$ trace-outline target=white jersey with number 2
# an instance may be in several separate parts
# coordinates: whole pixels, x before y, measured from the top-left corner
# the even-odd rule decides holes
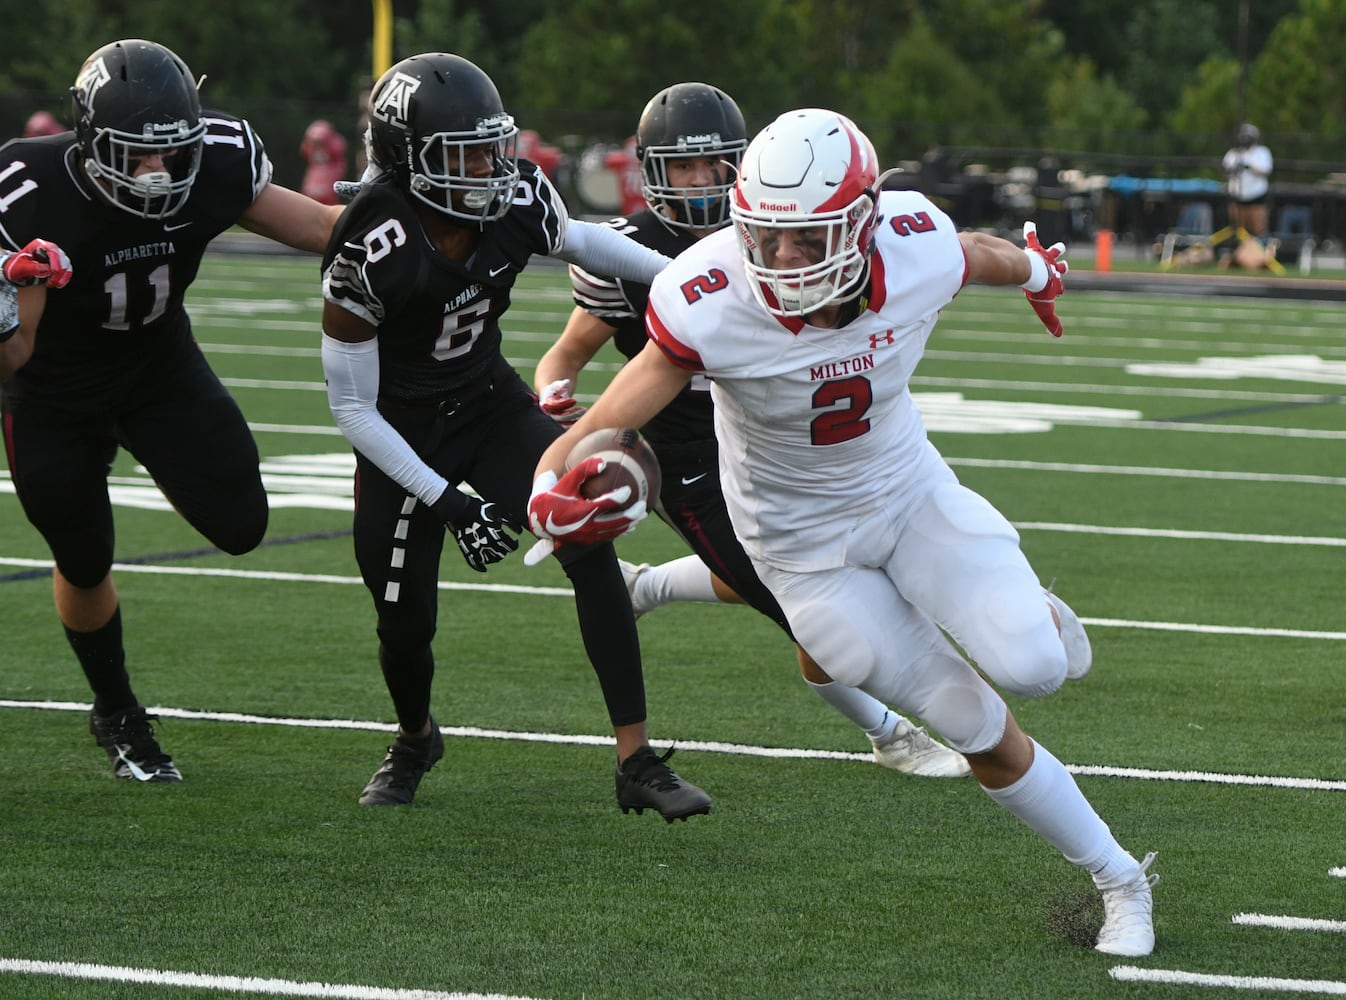
[[[810,571],[845,565],[847,536],[858,521],[914,487],[927,475],[952,475],[927,440],[920,412],[910,395],[909,382],[940,311],[963,287],[968,267],[952,220],[918,192],[883,192],[879,201],[881,219],[876,233],[869,292],[859,316],[839,329],[814,328],[801,319],[772,317],[753,297],[732,226],[704,239],[681,254],[653,282],[646,319],[647,333],[675,364],[711,377],[724,494],[735,530],[753,558],[785,570]]]

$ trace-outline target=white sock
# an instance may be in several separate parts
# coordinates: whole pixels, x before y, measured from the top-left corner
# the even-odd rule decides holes
[[[824,684],[817,684],[805,678],[805,682],[822,699],[864,731],[872,742],[878,742],[892,733],[901,718],[897,713],[891,711],[884,704],[863,691],[834,681]]]
[[[696,602],[721,603],[713,588],[713,576],[709,568],[695,554],[651,567],[638,578],[633,595],[633,605],[642,609],[642,613],[674,602]]]
[[[990,797],[1058,849],[1069,861],[1090,871],[1098,885],[1119,884],[1135,876],[1138,866],[1134,858],[1119,845],[1108,827],[1081,793],[1073,777],[1051,753],[1035,742],[1035,758],[1027,772],[1015,783],[1003,789],[983,789]]]

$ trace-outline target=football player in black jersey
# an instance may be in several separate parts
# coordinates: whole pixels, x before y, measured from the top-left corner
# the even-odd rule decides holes
[[[675,400],[642,429],[660,459],[663,485],[657,512],[696,553],[658,566],[622,564],[637,616],[674,601],[747,603],[792,634],[777,601],[759,580],[730,523],[720,485],[709,381],[697,375]],[[729,222],[729,200],[747,138],[743,116],[734,101],[720,89],[700,82],[683,82],[663,89],[646,104],[635,132],[648,209],[607,224],[672,257]],[[599,275],[573,264],[570,271],[576,305],[560,338],[540,360],[533,379],[545,409],[561,424],[573,423],[585,410],[573,398],[579,372],[609,339],[629,360],[647,344],[644,322],[649,283]],[[936,777],[962,777],[971,773],[964,757],[932,739],[927,732],[857,688],[836,684],[802,648],[797,647],[801,673],[813,691],[867,733],[880,764],[906,773]]]
[[[372,171],[339,222],[324,260],[323,359],[333,417],[357,452],[355,551],[375,605],[380,665],[400,724],[395,740],[359,799],[363,805],[407,805],[424,775],[443,756],[443,738],[430,712],[439,563],[447,527],[471,568],[482,571],[514,550],[526,513],[536,461],[562,430],[539,409],[537,399],[501,354],[501,322],[517,277],[533,255],[549,255],[649,282],[668,259],[606,227],[570,218],[560,196],[537,165],[516,155],[517,128],[487,73],[457,54],[427,53],[404,59],[381,76],[372,93],[369,141]],[[673,772],[648,744],[640,650],[629,599],[612,544],[561,546],[556,554],[572,584],[582,638],[604,696],[617,744],[616,792],[622,812],[655,808],[668,821],[710,811],[711,797]],[[477,495],[458,490],[465,481]]]
[[[40,233],[65,248],[75,276],[60,292],[39,284],[19,291],[26,322],[5,353],[3,408],[8,463],[19,501],[53,553],[56,610],[94,694],[89,728],[119,777],[158,782],[181,781],[178,769],[156,740],[150,718],[133,693],[127,670],[118,593],[111,575],[115,533],[106,480],[119,447],[143,464],[179,513],[211,543],[232,554],[246,553],[262,541],[269,517],[256,446],[239,409],[208,365],[194,339],[183,301],[210,240],[236,223],[299,249],[321,253],[339,211],[271,183],[272,166],[260,140],[246,120],[201,107],[194,77],[178,55],[151,40],[125,39],[101,47],[84,62],[72,91],[74,132],[12,141],[0,149],[0,248],[19,249]]]

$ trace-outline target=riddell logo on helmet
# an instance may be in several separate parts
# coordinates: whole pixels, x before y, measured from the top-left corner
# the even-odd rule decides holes
[[[794,202],[779,202],[761,201],[758,205],[758,211],[777,212],[794,212],[798,211],[798,203]]]
[[[157,122],[145,123],[142,129],[142,135],[147,138],[153,138],[164,135],[172,136],[186,133],[190,128],[185,120],[178,120],[170,123]]]

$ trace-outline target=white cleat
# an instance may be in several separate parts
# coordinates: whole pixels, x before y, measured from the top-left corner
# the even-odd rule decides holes
[[[1045,590],[1044,593],[1049,603],[1056,611],[1060,636],[1065,650],[1067,661],[1067,679],[1080,679],[1089,673],[1092,665],[1092,651],[1090,641],[1084,628],[1078,617],[1069,606],[1050,590]]]
[[[618,562],[624,581],[632,602],[634,616],[638,619],[651,610],[654,610],[650,606],[637,602],[636,593],[638,579],[651,568],[649,563],[634,564],[618,558]]]
[[[1141,957],[1149,955],[1153,951],[1155,940],[1152,918],[1152,888],[1159,880],[1159,875],[1146,873],[1156,856],[1154,851],[1145,856],[1134,878],[1121,886],[1100,889],[1104,903],[1105,919],[1096,941],[1095,950],[1110,955],[1129,957]]]
[[[924,729],[913,725],[905,719],[901,719],[890,736],[881,743],[874,743],[873,750],[876,761],[884,767],[915,776],[943,778],[960,778],[970,774],[971,770],[964,756],[934,740]]]

